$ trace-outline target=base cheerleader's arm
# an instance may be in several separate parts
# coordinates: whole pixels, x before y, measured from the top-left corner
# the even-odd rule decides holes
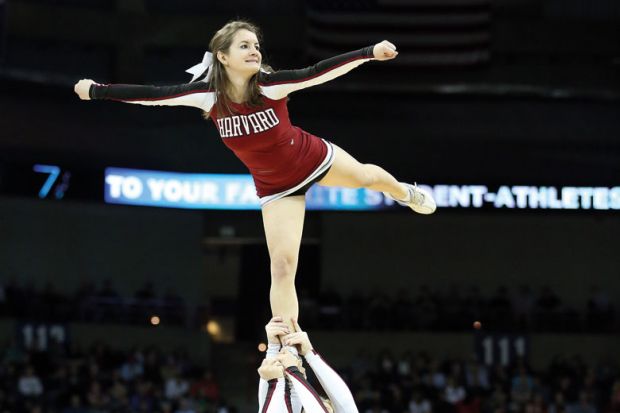
[[[398,53],[395,46],[386,40],[380,43],[326,59],[304,69],[292,70],[285,70],[268,73],[269,72],[259,72],[259,84],[264,95],[272,99],[281,99],[295,91],[324,83],[343,75],[360,65],[371,60],[389,60],[395,58]]]
[[[277,357],[280,353],[282,346],[279,338],[284,336],[290,332],[288,325],[283,322],[282,318],[278,316],[274,316],[265,326],[265,330],[268,344],[265,359],[272,359]],[[284,391],[284,401],[286,406],[290,409],[289,413],[300,413],[302,406],[301,402],[296,392],[289,382],[287,382]],[[265,380],[261,379],[259,383],[259,402],[265,399],[268,389],[268,384]]]
[[[259,404],[258,413],[289,413],[285,401],[285,389],[286,385],[283,366],[274,358],[266,358],[258,369],[260,378],[259,387]]]
[[[258,413],[289,413],[286,405],[284,396],[286,383],[284,378],[279,378],[277,379],[272,379],[268,381],[263,380],[266,384],[266,391],[264,397],[259,400],[259,406]]]
[[[295,333],[289,334],[284,338],[285,344],[298,346],[300,352],[305,358],[308,364],[315,374],[321,385],[327,394],[334,408],[334,413],[359,413],[352,394],[350,390],[344,381],[321,357],[313,348],[307,333],[303,331],[296,320],[291,320],[295,329]]]
[[[265,356],[265,360],[274,359],[279,353],[281,346],[279,337],[285,335],[290,332],[288,327],[279,316],[273,316],[265,326],[265,331],[268,344]],[[265,399],[265,396],[268,390],[268,383],[261,377],[259,384],[259,401]]]
[[[304,410],[307,413],[329,413],[316,390],[313,388],[301,372],[296,366],[291,366],[285,369],[287,378],[292,384],[296,393],[300,400]]]
[[[335,413],[359,413],[352,394],[350,390],[342,378],[322,359],[320,355],[311,349],[305,356],[306,360],[333,404]]]

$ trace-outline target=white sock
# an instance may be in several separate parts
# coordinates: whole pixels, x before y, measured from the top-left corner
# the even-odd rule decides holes
[[[409,202],[411,199],[411,191],[410,191],[408,186],[405,185],[407,194],[405,199],[399,199],[399,201],[404,202]]]

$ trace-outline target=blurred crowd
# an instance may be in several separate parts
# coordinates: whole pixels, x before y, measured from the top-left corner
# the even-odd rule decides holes
[[[353,292],[346,296],[338,292],[328,291],[314,295],[305,291],[299,292],[300,312],[303,316],[305,326],[310,329],[371,330],[462,331],[470,329],[473,321],[481,321],[487,331],[499,331],[503,330],[537,332],[580,332],[607,333],[620,332],[620,319],[617,315],[611,298],[607,292],[595,286],[584,292],[585,301],[577,307],[570,304],[548,286],[536,291],[525,285],[515,288],[499,287],[493,294],[484,294],[475,286],[454,286],[444,291],[434,290],[422,284],[414,293],[405,288],[393,295],[375,289],[371,293]],[[203,326],[211,315],[232,315],[236,304],[230,300],[218,300],[198,306],[186,304],[182,297],[171,288],[164,289],[147,282],[131,296],[120,294],[109,279],[97,286],[90,282],[85,282],[72,294],[61,292],[51,282],[40,290],[31,285],[21,285],[14,280],[0,285],[0,316],[47,321],[75,321],[143,324],[156,314],[169,325]]]
[[[587,298],[578,309],[568,304],[550,287],[546,286],[536,292],[526,285],[510,290],[506,287],[499,287],[492,295],[483,295],[477,286],[461,287],[454,286],[446,291],[437,291],[423,284],[414,295],[406,288],[391,296],[378,290],[368,293],[354,292],[347,296],[333,291],[326,292],[315,298],[304,292],[300,293],[300,314],[303,314],[304,326],[309,329],[455,331],[471,329],[472,322],[477,320],[482,322],[488,331],[576,332],[592,332],[603,333],[620,332],[619,321],[611,298],[605,291],[595,286],[590,287],[589,293],[583,292]]]
[[[67,354],[48,352],[24,352],[17,346],[11,345],[4,349],[0,370],[0,412],[34,413],[45,412],[74,413],[131,412],[212,413],[232,413],[235,409],[226,405],[220,396],[220,388],[211,371],[193,363],[183,351],[164,353],[156,348],[140,349],[125,352],[113,350],[103,345],[97,345],[83,352],[78,350]]]
[[[32,284],[20,284],[17,279],[13,279],[4,284],[0,284],[0,315],[22,319],[35,319],[41,321],[49,321],[109,322],[131,324],[145,324],[154,314],[165,320],[167,325],[203,325],[205,317],[205,308],[198,306],[189,307],[181,296],[172,288],[167,288],[162,294],[158,294],[156,286],[151,282],[147,282],[130,296],[118,292],[111,280],[104,280],[99,287],[92,282],[85,282],[72,294],[59,291],[53,282],[49,282],[42,288],[37,288]],[[29,306],[24,306],[23,302],[28,302]]]
[[[556,356],[544,371],[532,371],[524,362],[517,360],[513,365],[488,367],[474,360],[437,360],[424,353],[415,354],[409,353],[396,357],[386,350],[376,354],[359,354],[340,372],[352,390],[360,413],[620,413],[620,367],[614,361],[603,360],[595,365],[589,365],[576,355],[569,358]],[[214,374],[207,368],[196,363],[183,351],[164,352],[154,347],[121,351],[99,344],[85,351],[75,350],[68,352],[26,352],[13,344],[3,349],[0,367],[0,412],[35,413],[44,412],[75,413],[134,412],[209,413],[235,413],[237,409],[226,403]],[[249,382],[250,392],[255,394],[256,377]],[[256,409],[252,400],[250,410]],[[236,395],[227,395],[227,400]]]
[[[615,413],[620,412],[620,368],[613,361],[604,361],[595,366],[589,366],[579,357],[555,357],[546,370],[537,372],[530,370],[524,362],[518,362],[509,367],[499,366],[489,368],[475,361],[436,360],[424,354],[407,354],[395,359],[387,350],[377,357],[358,355],[353,363],[342,372],[346,380],[350,385],[359,409],[360,413]]]

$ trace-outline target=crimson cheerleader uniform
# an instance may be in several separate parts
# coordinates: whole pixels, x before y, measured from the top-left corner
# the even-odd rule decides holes
[[[93,84],[89,90],[90,99],[103,99],[155,106],[175,106],[179,105],[196,107],[210,113],[223,141],[247,167],[253,178],[261,205],[283,197],[304,192],[313,183],[319,180],[327,173],[334,159],[333,147],[330,143],[291,124],[287,107],[287,96],[292,92],[329,81],[348,72],[363,63],[373,58],[373,45],[324,60],[310,67],[297,70],[285,70],[268,73],[260,71],[258,81],[263,99],[260,107],[231,103],[235,114],[218,115],[215,105],[216,95],[209,82],[202,81],[172,86],[107,85]]]

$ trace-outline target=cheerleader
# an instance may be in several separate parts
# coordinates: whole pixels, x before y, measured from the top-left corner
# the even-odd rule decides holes
[[[272,407],[276,409],[285,408],[288,413],[300,413],[302,406],[306,413],[359,413],[350,390],[344,381],[323,359],[313,347],[306,332],[302,331],[296,320],[290,320],[295,329],[292,333],[287,324],[282,322],[281,317],[273,317],[265,328],[267,333],[268,345],[266,357],[258,371],[262,378],[259,384],[259,412],[266,412],[266,406],[273,404],[281,407]],[[323,399],[308,381],[301,360],[297,355],[301,355],[315,374],[328,397]],[[261,373],[261,369],[273,373],[268,376]],[[283,349],[277,342],[281,340],[284,345]]]
[[[382,192],[387,196],[421,214],[433,213],[436,207],[431,195],[417,186],[400,182],[378,165],[361,163],[335,144],[315,136],[291,124],[287,107],[287,97],[291,93],[332,80],[371,60],[385,61],[397,58],[398,52],[392,43],[385,41],[321,61],[305,69],[274,71],[262,62],[259,28],[245,21],[231,21],[216,32],[210,43],[210,52],[205,52],[202,62],[187,70],[194,76],[188,84],[161,87],[117,84],[101,84],[89,79],[81,79],[73,88],[82,100],[103,99],[145,105],[190,106],[200,109],[215,125],[223,141],[247,167],[253,178],[260,201],[267,244],[270,256],[271,280],[270,301],[272,312],[290,320],[298,317],[298,303],[294,284],[305,213],[305,193],[312,184],[353,188],[366,188]]]

